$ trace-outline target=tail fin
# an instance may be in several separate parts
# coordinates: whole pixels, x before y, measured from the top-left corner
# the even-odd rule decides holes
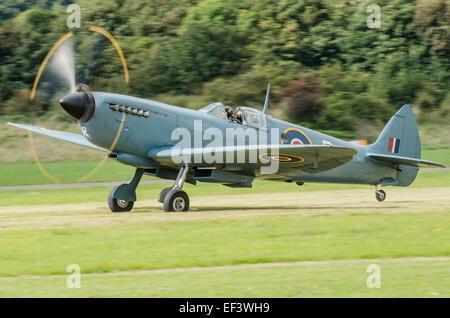
[[[392,165],[396,167],[396,172],[395,176],[386,177],[380,180],[381,185],[408,186],[414,181],[418,173],[419,167],[444,167],[441,164],[425,160],[420,160],[421,154],[421,144],[417,124],[410,105],[404,105],[389,121],[374,144],[369,145],[367,156],[372,160],[382,164]]]
[[[421,144],[418,129],[414,115],[410,106],[409,105],[405,105],[398,110],[398,111],[389,121],[381,133],[376,142],[370,145],[372,153],[383,154],[406,157],[411,158],[420,159],[421,155]]]
[[[387,164],[400,164],[397,169],[396,176],[385,178],[380,181],[381,185],[409,186],[415,179],[419,169],[417,166],[405,165],[398,162],[398,158],[410,158],[412,160],[416,160],[420,159],[421,153],[421,143],[415,118],[410,105],[404,105],[389,121],[381,133],[376,142],[370,145],[370,152],[368,155],[370,159],[383,163],[387,160]]]

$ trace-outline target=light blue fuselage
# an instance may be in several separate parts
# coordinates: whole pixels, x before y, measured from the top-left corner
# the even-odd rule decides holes
[[[152,149],[166,147],[175,145],[179,140],[171,140],[171,135],[175,128],[184,128],[194,132],[194,120],[201,120],[203,131],[212,127],[220,129],[225,137],[227,128],[257,129],[232,122],[205,112],[165,104],[150,100],[116,94],[94,92],[95,111],[90,121],[79,123],[87,139],[95,145],[109,149],[113,143],[122,121],[122,117],[125,116],[121,133],[114,148],[114,153],[123,154],[125,158],[122,162],[141,168],[156,168],[158,164],[148,159],[148,154]],[[407,186],[412,182],[417,174],[418,168],[407,166],[401,166],[400,169],[387,165],[377,163],[368,158],[367,153],[372,152],[372,145],[364,146],[356,145],[331,136],[280,120],[266,116],[268,140],[271,140],[272,128],[277,128],[279,133],[276,139],[278,143],[282,143],[281,134],[290,128],[301,131],[313,145],[331,144],[335,146],[353,147],[357,152],[353,159],[338,167],[326,171],[315,173],[298,173],[292,172],[288,175],[283,176],[283,181],[323,182],[361,184],[367,184],[374,185],[391,180],[397,180],[397,185]],[[150,117],[135,116],[112,110],[109,104],[117,104],[132,107],[150,112]],[[274,176],[266,175],[253,175],[257,178],[270,179]],[[210,141],[204,140],[202,146],[206,146]]]

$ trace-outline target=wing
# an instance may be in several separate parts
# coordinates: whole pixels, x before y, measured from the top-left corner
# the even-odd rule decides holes
[[[288,174],[292,172],[298,173],[302,172],[315,173],[335,168],[351,160],[357,152],[354,148],[346,147],[315,145],[277,145],[251,145],[235,146],[175,149],[175,147],[166,147],[151,150],[147,156],[165,166],[176,166],[182,162],[192,162],[193,166],[202,167],[214,167],[236,171],[245,171],[250,175],[258,175],[257,171],[262,166],[268,166],[275,162],[279,164],[279,166],[277,174]],[[215,157],[215,163],[210,163],[213,161],[205,159]]]
[[[445,167],[445,166],[431,161],[412,158],[401,156],[388,155],[384,155],[368,153],[368,157],[373,160],[379,162],[389,164],[401,164],[419,167],[419,168],[426,167]]]
[[[77,134],[65,132],[57,131],[39,127],[26,125],[22,124],[17,124],[8,122],[7,124],[11,126],[31,131],[40,134],[48,136],[75,144],[94,149],[103,151],[107,151],[107,150],[97,146],[88,141],[84,136]]]

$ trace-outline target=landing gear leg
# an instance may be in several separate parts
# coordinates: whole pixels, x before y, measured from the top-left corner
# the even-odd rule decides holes
[[[384,201],[386,198],[386,194],[384,190],[378,190],[378,185],[376,185],[375,188],[375,193],[376,199],[380,202]]]
[[[136,193],[135,191],[141,179],[145,169],[138,168],[135,173],[132,179],[129,183],[122,184],[117,186],[110,191],[108,199],[108,203],[109,207],[112,212],[126,212],[131,211],[136,200]]]
[[[177,212],[188,211],[189,207],[189,198],[187,194],[182,190],[187,174],[188,170],[188,165],[184,165],[184,166],[180,168],[177,178],[172,188],[167,188],[161,191],[158,200],[162,200],[164,205],[164,212]]]

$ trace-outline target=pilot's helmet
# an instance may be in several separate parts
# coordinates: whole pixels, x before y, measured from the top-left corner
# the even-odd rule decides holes
[[[233,114],[233,110],[232,107],[228,106],[225,106],[225,110],[227,114],[227,116],[231,116]]]

